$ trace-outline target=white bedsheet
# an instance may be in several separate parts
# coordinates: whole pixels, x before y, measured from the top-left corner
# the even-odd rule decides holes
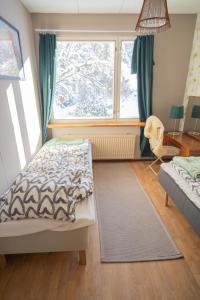
[[[179,175],[176,171],[171,165],[170,163],[163,163],[162,165],[161,163],[161,168],[168,174],[169,174],[176,183],[184,192],[191,201],[199,208],[200,208],[200,198],[196,193],[196,192],[192,190],[191,185],[190,185],[185,181],[183,177]]]
[[[4,223],[0,223],[0,237],[4,237],[19,236],[35,233],[48,230],[55,231],[65,231],[74,230],[83,227],[89,226],[95,223],[95,216],[94,199],[92,195],[86,200],[78,203],[76,210],[76,222],[66,222],[54,220],[46,219],[31,219],[16,221],[9,221]]]

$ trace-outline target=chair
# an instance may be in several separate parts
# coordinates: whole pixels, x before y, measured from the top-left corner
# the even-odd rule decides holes
[[[180,149],[176,147],[164,145],[163,144],[164,127],[162,123],[157,117],[152,115],[146,121],[145,127],[144,130],[144,136],[149,139],[150,146],[151,150],[156,157],[156,161],[155,159],[146,169],[150,168],[153,172],[156,176],[157,175],[156,171],[153,169],[153,165],[159,161],[164,162],[162,158],[163,157],[171,157],[179,155],[180,151]]]

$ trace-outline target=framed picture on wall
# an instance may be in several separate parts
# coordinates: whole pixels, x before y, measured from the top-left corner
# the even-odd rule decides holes
[[[0,16],[0,79],[15,80],[25,80],[22,54],[20,40],[19,31],[13,26]]]

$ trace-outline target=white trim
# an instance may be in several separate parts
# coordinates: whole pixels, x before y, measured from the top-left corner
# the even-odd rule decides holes
[[[115,120],[113,119],[115,118],[101,119],[56,119],[52,118],[50,124],[57,123],[61,124],[65,123],[76,124],[76,123],[87,124],[92,122],[94,124],[100,124],[105,123],[105,128],[106,126],[106,122],[110,123],[111,122],[112,122],[117,125],[118,121],[121,125],[121,123],[125,124],[129,124],[131,122],[140,122],[139,119],[139,117],[135,117],[133,118],[122,118]],[[131,125],[126,125],[129,126]],[[122,126],[124,126],[123,124]]]
[[[120,40],[118,37],[116,40],[116,55],[117,65],[115,70],[114,71],[114,72],[116,76],[116,86],[114,91],[115,97],[114,102],[115,100],[116,112],[116,120],[121,119],[119,118],[120,114],[120,89],[121,83],[120,85],[121,77],[121,45]]]
[[[64,33],[64,32],[69,33],[136,33],[136,31],[134,30],[97,30],[75,29],[41,29],[37,28],[36,27],[35,32],[48,33],[55,33],[59,32]]]
[[[114,68],[113,73],[114,71],[113,77],[114,75],[113,90],[113,120],[117,121],[118,117],[118,108],[117,104],[118,92],[118,70],[119,64],[118,66],[119,61],[118,54],[118,39],[115,39],[115,47],[114,58],[115,62],[114,64]]]

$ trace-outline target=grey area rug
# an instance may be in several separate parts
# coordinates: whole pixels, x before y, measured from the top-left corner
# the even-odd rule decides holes
[[[146,261],[157,260],[174,259],[182,257],[180,252],[175,245],[166,229],[153,205],[137,179],[129,163],[119,162],[99,162],[94,164],[94,172],[96,196],[98,224],[99,230],[101,249],[101,262],[123,262]]]

